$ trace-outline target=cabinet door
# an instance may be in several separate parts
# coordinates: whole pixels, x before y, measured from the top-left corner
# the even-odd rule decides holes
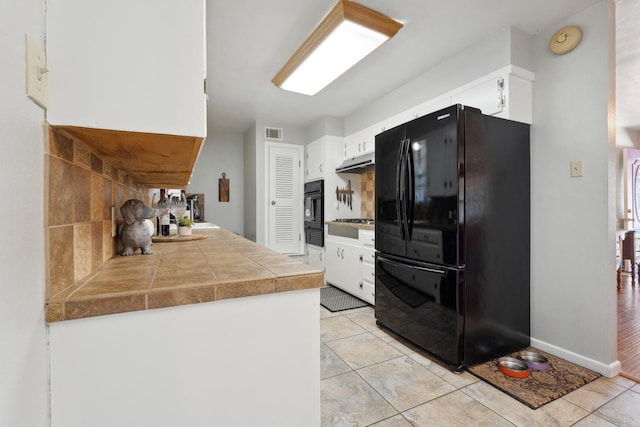
[[[496,115],[503,111],[505,104],[503,95],[504,79],[500,78],[496,78],[480,83],[470,88],[451,96],[452,104],[460,104],[480,109],[483,114],[490,115]]]
[[[364,135],[364,131],[360,131],[347,137],[345,141],[345,158],[349,158],[354,157],[360,154],[362,154],[363,150]]]
[[[338,242],[328,239],[325,243],[325,281],[357,297],[361,298],[361,290],[360,286],[361,278],[360,247],[357,245]]]
[[[316,268],[320,270],[324,270],[324,255],[323,248],[311,245],[307,245],[306,255],[305,262],[311,266]]]
[[[92,128],[202,137],[206,136],[206,99],[205,0],[170,1],[134,0],[66,0],[47,2],[46,42],[48,74],[48,98],[47,121],[53,125],[68,125]]]
[[[324,168],[324,141],[315,141],[306,145],[305,165],[305,181],[311,181],[323,178]]]

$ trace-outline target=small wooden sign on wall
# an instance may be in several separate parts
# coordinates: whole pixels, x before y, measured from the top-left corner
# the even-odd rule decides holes
[[[229,180],[230,179],[226,178],[226,173],[222,173],[222,178],[219,179],[219,202],[229,202]]]

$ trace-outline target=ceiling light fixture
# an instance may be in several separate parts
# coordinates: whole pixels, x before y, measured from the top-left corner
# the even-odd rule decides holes
[[[314,95],[397,33],[403,24],[377,12],[347,0],[340,0],[313,31],[272,80],[275,85],[283,89],[308,95]]]

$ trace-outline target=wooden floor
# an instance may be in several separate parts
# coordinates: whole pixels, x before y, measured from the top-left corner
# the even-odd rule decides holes
[[[622,365],[622,374],[637,381],[640,381],[640,285],[636,282],[635,287],[631,287],[631,280],[629,275],[623,274],[621,278],[621,287],[617,292],[617,304],[618,344],[618,358]]]

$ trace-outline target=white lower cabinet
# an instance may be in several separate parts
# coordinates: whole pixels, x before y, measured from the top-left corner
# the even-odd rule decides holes
[[[355,239],[339,236],[328,235],[325,241],[325,281],[371,304],[375,303],[375,249],[373,245],[373,231],[365,230],[359,230],[359,238]]]
[[[355,296],[360,297],[360,288],[359,286],[361,274],[360,263],[360,246],[358,240],[338,237],[334,239],[333,236],[325,242],[325,281]],[[347,243],[350,239],[355,243]]]
[[[324,270],[324,253],[323,248],[318,246],[307,244],[306,247],[306,251],[305,262],[311,266],[316,268],[320,270]]]
[[[371,304],[375,304],[375,255],[374,232],[366,230],[360,230],[359,235],[359,240],[361,244],[361,285],[361,298]]]

